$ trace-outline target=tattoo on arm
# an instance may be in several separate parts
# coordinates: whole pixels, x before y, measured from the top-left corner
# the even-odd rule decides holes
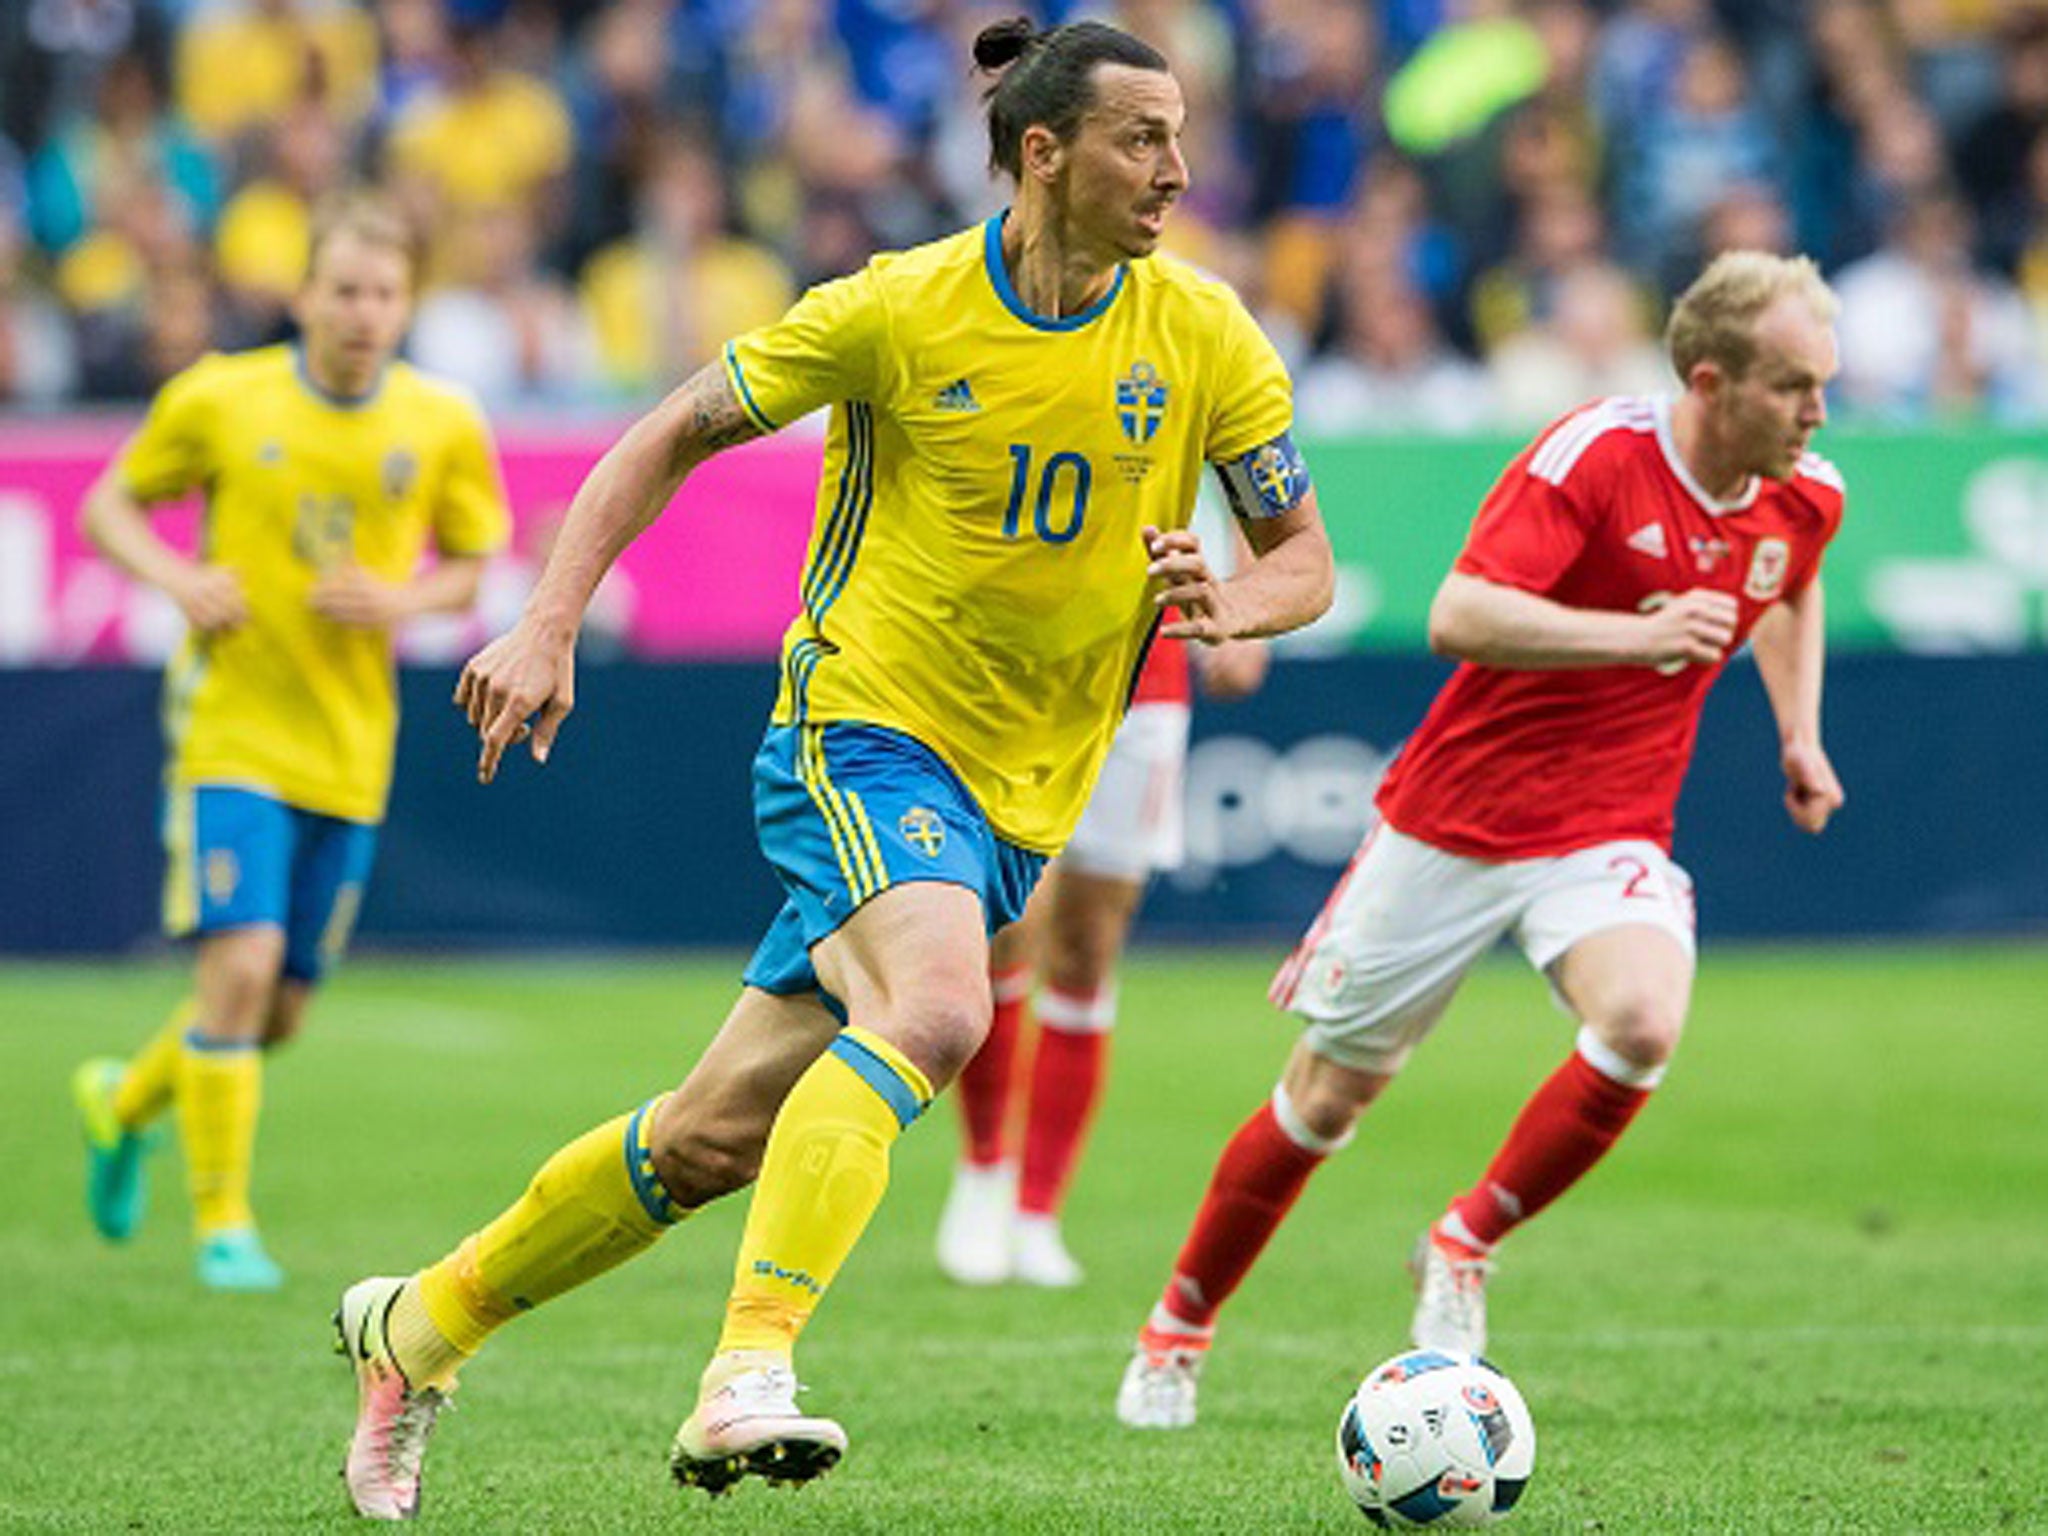
[[[763,435],[741,405],[721,364],[714,362],[700,369],[678,388],[671,403],[676,427],[671,440],[671,466],[680,473],[721,450]]]

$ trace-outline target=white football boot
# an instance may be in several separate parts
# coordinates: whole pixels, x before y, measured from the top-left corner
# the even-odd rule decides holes
[[[1020,1213],[1015,1214],[1012,1230],[1011,1258],[1012,1278],[1021,1283],[1044,1288],[1063,1289],[1077,1287],[1085,1277],[1084,1271],[1065,1246],[1057,1216]]]
[[[1141,1331],[1115,1400],[1118,1420],[1134,1429],[1178,1429],[1192,1426],[1196,1421],[1198,1376],[1213,1337],[1213,1328],[1194,1332],[1167,1332],[1148,1324]]]
[[[392,1355],[386,1333],[386,1318],[406,1280],[398,1277],[370,1277],[344,1291],[334,1318],[337,1335],[336,1351],[349,1357],[357,1375],[359,1409],[343,1471],[355,1510],[367,1518],[392,1521],[413,1519],[418,1515],[425,1446],[440,1412],[449,1404],[448,1391],[432,1387],[413,1388]]]
[[[935,1239],[938,1266],[947,1277],[963,1285],[982,1286],[1001,1284],[1012,1277],[1012,1228],[1017,1178],[1015,1163],[1005,1162],[985,1167],[963,1162],[957,1166]]]
[[[747,1475],[759,1476],[772,1485],[805,1483],[830,1470],[847,1450],[848,1440],[843,1428],[833,1420],[801,1414],[794,1401],[800,1386],[790,1366],[776,1361],[740,1369],[700,1399],[695,1411],[681,1425],[671,1447],[670,1468],[677,1483],[719,1496]]]
[[[1434,1224],[1418,1240],[1409,1265],[1418,1292],[1411,1330],[1411,1339],[1417,1347],[1482,1355],[1487,1345],[1486,1283],[1493,1268],[1493,1260],[1464,1244],[1442,1235]]]

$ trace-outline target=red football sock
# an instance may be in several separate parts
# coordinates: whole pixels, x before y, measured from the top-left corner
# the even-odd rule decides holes
[[[1029,996],[1029,969],[1021,967],[992,975],[993,1015],[990,1029],[980,1049],[957,1078],[957,1094],[962,1120],[964,1151],[968,1163],[987,1168],[1004,1160],[1006,1124],[1017,1049]]]
[[[1479,1184],[1451,1203],[1451,1211],[1478,1242],[1489,1247],[1516,1226],[1535,1215],[1579,1180],[1613,1145],[1648,1098],[1649,1088],[1622,1083],[1603,1073],[1576,1050],[1525,1105]]]
[[[1114,997],[1106,993],[1083,999],[1049,989],[1041,998],[1019,1185],[1018,1210],[1029,1215],[1056,1215],[1093,1117],[1105,1077]]]
[[[1194,1328],[1210,1326],[1218,1309],[1239,1285],[1296,1200],[1308,1178],[1328,1154],[1304,1148],[1282,1130],[1270,1099],[1238,1129],[1220,1158],[1208,1190],[1160,1303],[1169,1314]]]

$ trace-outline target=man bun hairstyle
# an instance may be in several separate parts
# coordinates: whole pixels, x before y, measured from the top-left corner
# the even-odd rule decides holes
[[[977,69],[998,77],[986,93],[992,169],[1019,179],[1022,173],[1021,143],[1026,128],[1043,125],[1063,142],[1071,140],[1095,98],[1091,73],[1097,65],[1107,63],[1164,73],[1170,68],[1165,56],[1146,42],[1105,23],[1083,20],[1039,31],[1028,18],[1018,17],[988,25],[976,36],[972,51]]]
[[[1702,362],[1714,362],[1731,378],[1743,377],[1756,358],[1754,327],[1760,314],[1788,293],[1806,301],[1817,320],[1833,322],[1839,303],[1811,258],[1782,256],[1762,251],[1742,250],[1720,254],[1682,294],[1673,309],[1666,331],[1667,350],[1680,381],[1689,381],[1692,370]]]
[[[986,26],[974,40],[973,51],[976,67],[985,73],[998,74],[1023,54],[1035,39],[1043,36],[1028,17],[1018,16]]]

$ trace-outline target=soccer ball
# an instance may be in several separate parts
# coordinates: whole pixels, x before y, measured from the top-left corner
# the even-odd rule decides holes
[[[1477,1355],[1416,1349],[1389,1359],[1368,1374],[1342,1412],[1335,1437],[1339,1468],[1345,1488],[1365,1516],[1381,1528],[1475,1527],[1492,1523],[1512,1510],[1533,1472],[1536,1444],[1534,1423],[1518,1390],[1496,1367]]]

